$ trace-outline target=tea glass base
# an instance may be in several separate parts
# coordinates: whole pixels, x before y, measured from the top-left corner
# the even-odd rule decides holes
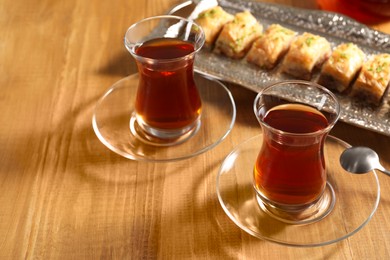
[[[351,236],[367,225],[377,209],[380,198],[380,188],[378,178],[375,171],[359,175],[348,173],[341,167],[339,160],[341,153],[350,145],[332,136],[326,138],[324,150],[328,184],[326,194],[334,196],[329,204],[324,200],[329,207],[323,210],[323,214],[312,214],[313,219],[307,218],[298,224],[285,221],[285,216],[274,216],[277,214],[272,209],[268,208],[263,209],[253,185],[253,168],[259,151],[262,145],[263,138],[260,134],[238,145],[224,160],[217,175],[216,185],[218,199],[222,208],[229,218],[240,228],[252,236],[268,241],[283,245],[299,247],[311,247],[327,245],[338,242]]]
[[[200,127],[201,123],[200,117],[192,124],[187,127],[182,129],[169,131],[161,129],[157,129],[150,127],[145,124],[140,123],[137,117],[135,112],[131,115],[130,124],[130,130],[133,135],[143,142],[151,145],[160,146],[171,146],[183,143],[196,134]]]
[[[320,198],[311,204],[299,207],[290,207],[286,205],[274,205],[267,201],[258,194],[256,196],[257,202],[261,209],[269,215],[274,218],[286,223],[293,224],[306,224],[316,222],[324,218],[331,212],[334,207],[336,199],[334,190],[331,184],[327,182],[323,193]]]
[[[120,80],[107,90],[105,94],[98,101],[93,114],[92,123],[93,128],[99,140],[108,148],[112,151],[126,158],[134,160],[159,162],[174,161],[193,157],[211,149],[223,141],[233,128],[236,116],[236,110],[234,101],[230,92],[223,84],[216,80],[209,79],[208,77],[195,73],[195,80],[202,102],[202,112],[199,121],[194,128],[180,138],[165,138],[165,140],[146,134],[136,120],[134,115],[135,111],[134,104],[138,85],[139,75],[135,74]],[[218,127],[214,126],[218,123]]]

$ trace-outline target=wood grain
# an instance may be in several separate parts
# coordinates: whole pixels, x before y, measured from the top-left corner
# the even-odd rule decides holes
[[[384,259],[390,257],[390,246],[387,242],[390,237],[390,179],[379,173],[382,191],[381,202],[378,210],[368,225],[351,238],[333,245],[315,248],[296,248],[280,246],[254,238],[239,229],[223,212],[216,197],[216,177],[220,164],[232,148],[261,131],[251,110],[255,93],[236,85],[228,85],[235,98],[237,109],[237,122],[231,134],[216,148],[192,159],[171,163],[149,163],[127,160],[113,153],[100,143],[92,129],[91,122],[92,112],[97,100],[109,86],[121,78],[137,72],[134,62],[123,46],[123,36],[128,26],[143,18],[163,13],[178,2],[174,0],[150,1],[121,0],[111,1],[56,1],[44,0],[20,1],[2,0],[0,7],[0,87],[0,146],[0,259]],[[339,123],[331,133],[354,145],[368,145],[378,152],[385,167],[390,168],[390,137]],[[306,8],[315,8],[314,2],[279,0],[274,2]],[[390,34],[390,24],[386,22],[374,27]]]

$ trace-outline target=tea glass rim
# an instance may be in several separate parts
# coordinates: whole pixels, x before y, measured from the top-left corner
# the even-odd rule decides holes
[[[182,17],[174,15],[159,15],[155,16],[149,17],[142,19],[128,27],[124,37],[124,44],[126,48],[131,54],[135,58],[138,60],[142,60],[151,63],[159,62],[160,63],[166,63],[175,62],[192,57],[195,54],[200,51],[203,46],[205,42],[205,35],[204,31],[202,27],[192,20]],[[134,51],[135,47],[141,42],[132,43],[128,41],[127,36],[133,29],[143,23],[147,22],[151,20],[162,20],[165,19],[170,19],[179,21],[183,21],[186,23],[191,24],[196,26],[200,33],[200,40],[198,44],[194,45],[194,51],[184,56],[179,57],[175,58],[161,59],[150,58],[139,55]],[[174,39],[177,37],[161,37],[164,38],[170,38]]]
[[[306,137],[318,135],[322,135],[330,132],[339,119],[341,114],[341,107],[339,102],[336,96],[333,92],[326,88],[321,85],[314,82],[302,80],[285,80],[287,81],[282,81],[274,83],[266,87],[259,91],[255,98],[253,105],[253,109],[256,117],[261,126],[263,126],[277,134],[281,135],[299,137]],[[323,91],[331,97],[335,102],[335,113],[336,117],[332,121],[328,123],[327,127],[313,132],[303,133],[297,133],[289,132],[278,129],[271,126],[267,123],[262,120],[258,115],[258,111],[257,106],[259,100],[267,90],[279,85],[286,85],[288,84],[292,84],[309,86],[313,86]]]

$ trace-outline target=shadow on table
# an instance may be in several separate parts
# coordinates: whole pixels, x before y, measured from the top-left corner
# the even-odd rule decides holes
[[[179,258],[195,256],[200,257],[223,256],[227,259],[245,257],[245,250],[254,250],[259,247],[281,249],[303,256],[308,252],[315,253],[315,249],[302,249],[273,245],[269,247],[268,242],[257,239],[242,231],[228,218],[218,202],[215,188],[216,174],[223,159],[223,154],[216,161],[214,156],[200,156],[187,160],[175,163],[149,163],[132,161],[121,157],[110,151],[99,141],[92,129],[91,122],[93,108],[98,98],[93,98],[63,118],[61,126],[53,131],[57,134],[69,139],[69,150],[65,168],[83,181],[103,185],[104,189],[128,191],[132,190],[132,196],[128,198],[133,203],[145,203],[146,214],[133,215],[129,211],[129,224],[128,229],[122,232],[132,239],[125,242],[131,252],[138,251],[138,255],[157,257],[160,253],[169,252],[170,256]],[[321,248],[321,257],[325,256],[329,257],[335,254],[342,243]],[[184,196],[176,201],[176,207],[172,206],[172,210],[167,210],[167,205],[172,202],[168,199],[175,199],[175,192],[170,194],[165,185],[177,189],[177,196]],[[193,164],[204,163],[204,172],[193,172],[186,170]],[[247,124],[249,117],[240,123]],[[242,108],[249,110],[251,104]],[[170,181],[179,185],[169,185]],[[278,231],[270,227],[273,233]],[[136,208],[143,208],[140,204]]]
[[[206,163],[207,167],[204,172],[192,177],[192,190],[186,193],[188,198],[182,200],[180,206],[167,214],[162,216],[161,222],[161,231],[154,239],[158,246],[157,252],[163,252],[163,255],[168,255],[175,259],[184,259],[194,257],[204,258],[241,259],[248,255],[253,255],[253,252],[259,252],[258,258],[267,257],[269,250],[281,250],[279,254],[287,256],[291,255],[299,257],[306,257],[310,254],[310,259],[323,259],[323,257],[329,258],[340,253],[346,247],[342,247],[344,242],[319,248],[302,248],[286,247],[255,238],[243,231],[228,218],[218,201],[215,188],[216,184],[215,178],[221,161],[210,162],[206,157]],[[270,234],[280,232],[280,226],[271,226],[276,223],[264,223],[264,230]],[[247,194],[243,196],[254,196]]]
[[[84,102],[64,116],[56,128],[52,132],[52,140],[57,140],[55,145],[57,150],[61,150],[60,145],[67,148],[66,154],[61,154],[65,163],[64,167],[67,174],[74,174],[86,181],[109,183],[116,185],[125,185],[137,183],[139,185],[148,182],[152,179],[156,181],[164,177],[165,174],[175,174],[177,170],[168,168],[166,164],[152,164],[130,160],[120,156],[111,151],[100,142],[92,127],[92,116],[94,108],[100,96],[98,96]],[[158,172],[162,173],[156,175],[156,168],[159,168]]]
[[[132,74],[137,73],[137,66],[135,61],[133,57],[123,48],[122,51],[115,53],[109,61],[103,66],[97,69],[95,73],[101,75],[118,76],[125,77]]]

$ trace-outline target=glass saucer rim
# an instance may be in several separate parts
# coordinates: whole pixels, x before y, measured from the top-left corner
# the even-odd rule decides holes
[[[377,186],[376,198],[370,213],[365,219],[358,227],[344,235],[339,237],[335,239],[331,239],[326,241],[313,243],[296,243],[280,240],[282,239],[271,238],[263,235],[259,236],[256,232],[247,227],[236,218],[229,210],[223,201],[219,186],[221,173],[222,173],[225,162],[243,146],[248,143],[254,143],[250,141],[252,141],[255,139],[261,138],[262,133],[251,137],[245,140],[234,147],[230,153],[226,156],[222,162],[217,174],[216,183],[216,189],[218,200],[221,206],[225,213],[234,224],[247,233],[252,236],[259,239],[284,246],[294,247],[299,248],[308,248],[324,246],[336,243],[348,238],[355,234],[368,224],[374,215],[378,208],[380,200],[380,183],[375,169],[367,174],[372,174]],[[346,148],[352,147],[349,143],[329,134],[326,138],[332,139],[338,143]],[[305,226],[303,225],[295,225],[298,226]],[[235,185],[236,187],[239,185]]]
[[[177,161],[189,159],[211,150],[221,143],[230,133],[234,127],[237,115],[237,111],[234,98],[230,90],[221,81],[204,74],[194,71],[194,77],[200,77],[214,84],[214,87],[219,87],[226,95],[226,102],[228,102],[232,109],[230,121],[223,134],[220,135],[218,139],[211,143],[206,144],[200,149],[195,152],[189,153],[171,158],[151,158],[147,156],[136,154],[131,154],[123,151],[119,149],[112,144],[107,140],[104,137],[100,131],[97,122],[96,116],[96,112],[99,107],[105,99],[109,95],[116,90],[122,88],[127,88],[128,86],[123,83],[133,77],[139,77],[139,73],[135,73],[122,78],[113,83],[109,88],[105,90],[104,94],[99,98],[93,110],[92,121],[92,127],[96,135],[101,143],[105,146],[111,151],[127,159],[143,162],[153,162],[160,163]],[[198,89],[203,87],[201,86],[197,86]],[[189,139],[187,142],[191,140]],[[156,148],[159,146],[155,146]],[[129,119],[130,122],[130,116]]]

